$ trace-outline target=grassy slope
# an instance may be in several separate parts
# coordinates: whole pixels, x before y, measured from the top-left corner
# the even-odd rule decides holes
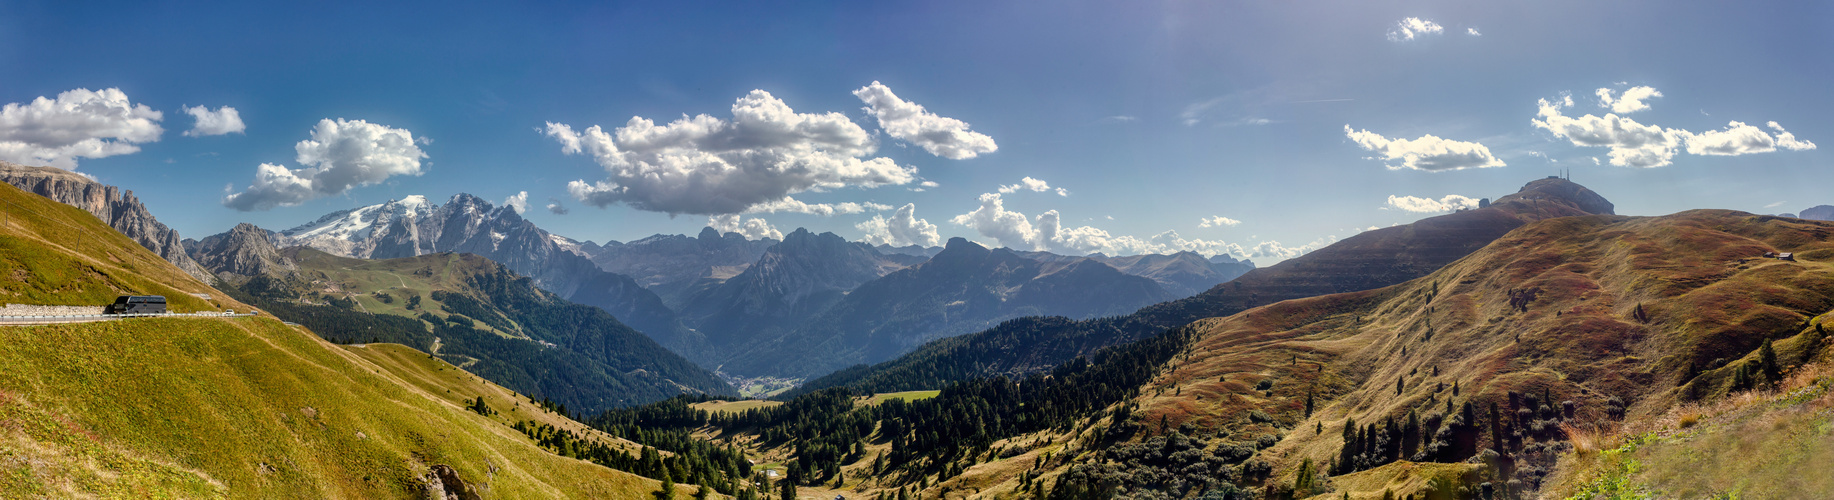
[[[1416,409],[1424,414],[1443,407],[1455,381],[1463,390],[1455,400],[1485,407],[1511,390],[1538,394],[1546,387],[1556,400],[1576,400],[1582,420],[1602,420],[1603,400],[1615,395],[1633,403],[1630,421],[1650,419],[1685,401],[1721,399],[1730,385],[1732,367],[1751,359],[1763,338],[1777,339],[1778,357],[1789,363],[1804,359],[1803,341],[1793,336],[1805,318],[1834,308],[1834,224],[1768,217],[1725,211],[1694,211],[1663,217],[1576,216],[1533,223],[1426,277],[1388,288],[1287,301],[1197,323],[1206,333],[1141,393],[1139,419],[1155,428],[1162,417],[1173,427],[1190,422],[1215,445],[1271,433],[1283,439],[1257,456],[1276,467],[1269,484],[1290,483],[1301,459],[1332,460],[1341,446],[1340,429],[1347,416],[1365,424]],[[987,497],[1014,490],[1013,473],[971,471],[950,483],[972,484]],[[1541,288],[1525,313],[1508,307],[1510,289]],[[1420,483],[1406,479],[1354,480],[1347,476],[1339,488]],[[1759,258],[1766,251],[1798,252],[1800,263]],[[1311,418],[1303,416],[1307,392],[1318,394],[1318,408]],[[1245,417],[1254,409],[1273,416],[1273,423],[1256,423]],[[1012,440],[1043,439],[1069,447],[1075,439],[1043,435]],[[1640,303],[1651,318],[1647,324],[1632,317]],[[1262,379],[1272,382],[1271,393],[1254,388]],[[1405,378],[1405,392],[1395,395],[1396,378]],[[1067,469],[1067,465],[1046,472],[1047,479]],[[1433,387],[1442,381],[1448,389],[1435,395]]]
[[[576,429],[579,424],[511,402],[495,419],[475,415],[456,403],[485,394],[487,401],[510,401],[508,391],[466,375],[451,366],[399,346],[338,347],[267,317],[226,319],[163,318],[46,326],[0,326],[0,498],[81,497],[391,498],[421,496],[422,478],[432,464],[448,465],[487,497],[634,497],[658,487],[654,481],[548,453],[505,424],[513,418],[530,418]],[[177,311],[248,307],[202,284],[84,212],[1,184],[0,209],[6,211],[0,242],[0,301],[34,304],[104,304],[120,293],[166,294]],[[211,293],[209,303],[187,293]]]
[[[249,308],[196,280],[82,210],[0,183],[0,209],[5,215],[0,226],[0,302],[39,305],[107,305],[121,294],[154,294],[166,296],[172,312],[218,311],[224,308],[243,309]],[[210,301],[194,297],[193,293],[211,295]]]
[[[489,298],[478,296],[465,280],[474,274],[492,271],[488,260],[466,254],[440,253],[407,258],[376,260],[348,258],[329,254],[309,248],[292,248],[285,251],[314,283],[314,292],[325,293],[332,288],[341,291],[361,305],[361,310],[370,313],[414,317],[424,312],[443,318],[450,316],[431,295],[433,290],[467,293],[487,302]],[[525,333],[518,331],[503,331],[481,321],[477,326],[508,337],[527,338]],[[413,310],[407,308],[408,296],[421,296],[420,308]],[[389,304],[375,297],[374,292],[383,292],[395,297]]]
[[[1737,393],[1707,402],[1676,405],[1663,414],[1645,418],[1592,440],[1592,444],[1569,456],[1559,486],[1548,491],[1554,497],[1653,498],[1796,498],[1807,492],[1834,492],[1834,474],[1813,472],[1834,461],[1834,349],[1825,344],[1801,354],[1812,362],[1796,369],[1780,384]],[[1834,323],[1826,314],[1813,323],[1823,325]]]
[[[655,489],[655,482],[545,452],[502,422],[463,410],[455,400],[474,396],[431,391],[440,387],[478,391],[479,382],[433,384],[441,375],[426,370],[439,362],[413,363],[397,359],[387,371],[368,357],[337,348],[308,333],[265,318],[232,319],[152,319],[90,324],[0,328],[0,466],[0,496],[99,494],[103,496],[223,496],[250,498],[382,498],[415,496],[429,465],[444,464],[493,497],[618,497]],[[406,351],[398,347],[373,346],[368,349]]]

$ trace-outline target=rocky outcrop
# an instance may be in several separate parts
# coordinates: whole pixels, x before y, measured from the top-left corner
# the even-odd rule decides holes
[[[187,255],[177,232],[159,222],[134,195],[132,191],[124,191],[66,170],[50,167],[32,167],[0,161],[0,179],[21,189],[89,212],[105,223],[204,283],[210,283],[210,273]]]
[[[190,245],[192,258],[211,272],[242,276],[264,276],[277,277],[291,274],[297,271],[297,266],[290,260],[281,255],[271,242],[269,232],[251,224],[242,223],[225,233],[209,236]]]

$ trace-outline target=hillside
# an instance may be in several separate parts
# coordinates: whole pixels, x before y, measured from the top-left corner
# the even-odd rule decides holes
[[[794,458],[806,485],[851,480],[850,492],[944,498],[1289,498],[1406,498],[1519,498],[1584,491],[1742,492],[1759,496],[1817,490],[1816,459],[1834,454],[1834,441],[1796,434],[1826,428],[1827,389],[1834,380],[1827,320],[1834,309],[1834,224],[1703,209],[1664,217],[1581,216],[1531,222],[1435,273],[1391,287],[1292,300],[1201,321],[1018,379],[976,378],[943,385],[934,399],[868,409],[841,403],[866,393],[842,386],[799,395],[779,405],[735,416],[705,415],[699,420],[709,434]],[[1703,474],[1678,473],[1695,462],[1726,468]],[[1670,463],[1669,469],[1648,469],[1630,460]],[[1795,261],[1763,257],[1766,252],[1793,252]],[[1758,484],[1741,480],[1740,473],[1773,482]]]
[[[229,268],[215,268],[256,303],[279,318],[304,324],[326,338],[345,343],[375,341],[401,343],[438,356],[479,375],[528,394],[540,395],[586,412],[658,400],[686,391],[728,395],[734,391],[716,376],[670,352],[599,309],[562,300],[494,262],[476,255],[444,253],[383,260],[352,259],[300,246],[275,252],[260,229],[245,224],[223,239],[200,242],[199,249],[237,250],[229,256],[200,252],[200,262],[232,264],[240,261],[245,271],[273,271],[269,275],[241,276]],[[286,286],[269,286],[267,282],[284,282]]]
[[[22,190],[88,211],[101,221],[199,280],[208,280],[208,273],[200,266],[189,259],[176,232],[157,220],[133,194],[66,170],[52,167],[31,167],[0,161],[0,182],[8,183]]]
[[[857,363],[884,361],[930,340],[973,332],[1019,316],[1061,316],[1081,319],[1129,312],[1143,306],[1173,298],[1151,279],[1129,275],[1093,259],[1075,257],[1046,262],[1025,257],[1006,249],[988,249],[960,238],[952,238],[943,251],[923,263],[891,273],[858,286],[833,305],[784,336],[752,344],[743,350],[752,354],[728,362],[726,370],[737,373],[767,373],[799,377],[816,376]]]
[[[1516,484],[1519,493],[1541,488],[1569,445],[1561,426],[1586,428],[1647,420],[1685,403],[1711,403],[1731,392],[1780,380],[1828,344],[1812,318],[1834,308],[1834,224],[1706,210],[1646,218],[1594,216],[1547,220],[1526,225],[1464,259],[1407,284],[1369,291],[1289,301],[1195,324],[1196,337],[1189,349],[1143,389],[1127,426],[1139,440],[1190,424],[1188,436],[1222,447],[1267,434],[1277,439],[1254,457],[1267,465],[1267,480],[1242,483],[1290,489],[1306,459],[1347,486],[1358,484],[1353,473],[1400,461],[1459,462],[1490,448],[1501,454],[1463,479],[1465,486]],[[1060,486],[1115,480],[1099,474],[1077,474]],[[1763,258],[1764,252],[1795,252],[1795,262]],[[1158,486],[1122,481],[1120,486],[1136,490]],[[1759,363],[1772,342],[1775,362]],[[1367,426],[1344,433],[1346,420]],[[1099,456],[1078,461],[1089,466],[1103,462]],[[1351,437],[1362,448],[1347,451]]]
[[[617,447],[613,438],[583,430],[439,361],[379,364],[267,317],[243,318],[159,318],[42,326],[0,326],[0,497],[279,498],[424,498],[430,491],[442,494],[480,493],[489,497],[632,497],[656,490],[661,483],[547,452],[509,423],[528,420],[581,430],[583,436]],[[0,262],[14,273],[4,289],[9,302],[40,304],[106,303],[117,293],[164,293],[178,311],[249,307],[221,295],[83,210],[0,185],[0,204],[6,216],[0,226]],[[452,401],[480,396],[504,409],[494,418],[467,411]],[[213,293],[208,300],[189,295]]]
[[[808,382],[794,394],[842,385],[881,391],[895,391],[928,388],[963,377],[1032,372],[1111,346],[1138,340],[1202,318],[1228,316],[1248,308],[1296,298],[1379,288],[1420,277],[1486,246],[1504,234],[1527,223],[1552,218],[1613,212],[1611,203],[1583,186],[1553,177],[1530,182],[1519,191],[1481,208],[1428,218],[1409,224],[1365,232],[1312,252],[1269,267],[1255,269],[1196,296],[1148,306],[1126,316],[1080,321],[1040,318],[1015,320],[981,332],[935,341],[897,359],[876,365],[856,367]]]
[[[0,281],[0,303],[40,305],[106,305],[122,294],[153,294],[166,296],[173,312],[219,311],[225,309],[247,310],[248,306],[222,295],[104,223],[89,212],[23,191],[9,184],[0,186],[0,267],[9,275]]]

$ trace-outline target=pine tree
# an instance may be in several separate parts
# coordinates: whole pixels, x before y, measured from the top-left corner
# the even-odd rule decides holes
[[[1404,390],[1404,378],[1397,378],[1396,385],[1396,395],[1401,395]]]
[[[670,474],[665,470],[662,475],[661,480],[661,488],[655,495],[658,500],[674,500],[675,484]]]
[[[1313,414],[1315,405],[1314,394],[1308,391],[1305,408],[1305,415],[1308,419]]]
[[[1760,349],[1760,366],[1767,382],[1774,383],[1781,381],[1781,371],[1771,340],[1766,339]]]

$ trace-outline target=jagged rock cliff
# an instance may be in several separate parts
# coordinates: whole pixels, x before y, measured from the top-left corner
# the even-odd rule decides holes
[[[73,172],[52,167],[31,167],[0,161],[0,179],[21,189],[90,212],[105,223],[191,275],[206,283],[210,282],[211,274],[187,255],[177,232],[159,222],[138,200],[131,191],[124,191],[114,186],[105,185]]]
[[[241,223],[228,232],[207,237],[200,241],[186,240],[191,256],[201,265],[214,272],[242,276],[280,276],[298,271],[295,263],[281,255],[271,242],[269,232],[251,224]]]

